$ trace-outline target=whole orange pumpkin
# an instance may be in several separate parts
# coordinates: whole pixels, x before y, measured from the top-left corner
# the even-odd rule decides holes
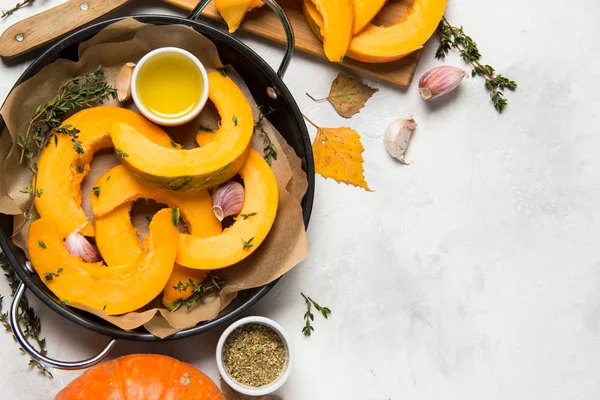
[[[180,362],[170,357],[155,355],[138,354],[123,357],[101,364],[89,370],[76,379],[55,396],[55,400],[203,400],[225,400],[219,389],[207,376],[191,365]]]

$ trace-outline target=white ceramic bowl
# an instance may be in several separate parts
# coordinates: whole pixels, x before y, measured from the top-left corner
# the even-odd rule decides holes
[[[294,353],[289,336],[287,334],[279,324],[272,320],[264,317],[254,316],[250,316],[239,320],[232,324],[224,331],[219,340],[217,345],[216,354],[217,363],[220,374],[228,385],[234,390],[240,393],[250,396],[263,396],[272,393],[280,388],[288,379],[291,374],[294,358]],[[268,385],[256,388],[240,384],[231,378],[227,372],[222,359],[222,354],[224,345],[227,339],[233,331],[240,327],[249,324],[260,324],[271,328],[280,336],[287,352],[287,359],[282,372],[275,381]]]
[[[168,126],[175,126],[182,125],[189,122],[198,116],[208,101],[209,85],[207,72],[203,64],[194,55],[187,51],[176,47],[162,47],[154,50],[145,55],[137,64],[133,71],[131,85],[132,97],[139,111],[148,119],[159,125]],[[166,54],[177,54],[185,57],[192,61],[197,67],[203,81],[203,89],[200,100],[194,109],[189,113],[179,118],[169,119],[160,117],[148,110],[140,100],[137,86],[138,76],[141,69],[148,61],[155,57]]]

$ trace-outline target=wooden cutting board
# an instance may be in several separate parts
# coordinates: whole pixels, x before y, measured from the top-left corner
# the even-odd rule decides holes
[[[381,64],[372,64],[357,62],[346,57],[343,65],[353,70],[367,74],[401,86],[408,86],[412,80],[422,51],[418,51],[396,62]],[[315,36],[304,19],[300,0],[279,0],[278,2],[286,12],[293,26],[296,39],[296,49],[316,56],[327,62],[321,41]],[[239,29],[279,43],[285,43],[285,37],[283,29],[278,18],[266,5],[249,13]],[[403,20],[414,0],[396,0],[389,2],[374,22],[379,25],[389,25]],[[197,0],[162,0],[165,2],[191,11],[197,5]],[[213,1],[204,10],[202,15],[215,20],[222,21]]]

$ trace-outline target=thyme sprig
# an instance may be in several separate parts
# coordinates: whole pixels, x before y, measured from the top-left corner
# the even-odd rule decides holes
[[[329,308],[321,306],[309,297],[301,293],[302,297],[304,298],[307,309],[306,313],[304,315],[305,325],[302,330],[302,332],[306,337],[310,337],[314,331],[314,328],[311,323],[314,321],[314,315],[312,312],[312,306],[326,319],[331,315],[331,311]]]
[[[29,304],[27,299],[24,295],[21,299],[19,306],[17,320],[22,328],[25,338],[33,340],[42,355],[47,355],[46,344],[46,340],[41,337],[41,323],[34,310]],[[14,271],[9,265],[7,260],[4,254],[0,252],[0,267],[3,271],[11,290],[11,296],[14,296],[20,282]],[[0,296],[0,321],[4,327],[5,331],[12,334],[12,329],[10,325],[8,313],[3,311],[2,306],[2,302],[5,296]],[[35,359],[30,357],[29,366],[37,369],[43,374],[53,379],[52,373],[45,366]],[[20,351],[25,354],[24,350],[21,347]]]
[[[19,2],[12,8],[4,11],[3,9],[2,14],[0,18],[4,18],[12,14],[21,8],[25,7],[25,6],[33,4],[35,0],[26,0]]]
[[[73,110],[101,104],[107,99],[117,97],[116,89],[107,84],[102,66],[98,66],[94,72],[68,80],[61,85],[56,95],[45,104],[38,106],[24,135],[20,135],[17,141],[17,145],[21,152],[20,162],[28,161],[28,166],[33,174],[33,183],[31,188],[26,188],[30,194],[30,201],[27,209],[24,213],[25,220],[15,232],[15,236],[24,227],[27,221],[36,217],[33,212],[35,196],[42,193],[37,187],[37,163],[42,150],[54,139],[54,144],[58,146],[58,135],[66,135],[70,137],[76,154],[84,154],[84,149],[78,136],[80,132],[77,128],[70,125],[60,126],[67,113]]]
[[[485,88],[490,91],[490,97],[496,110],[501,113],[507,105],[507,101],[502,91],[506,89],[513,91],[517,89],[517,83],[500,74],[496,74],[495,69],[489,65],[480,63],[481,54],[476,44],[472,38],[465,33],[462,25],[460,28],[452,26],[444,16],[438,27],[436,32],[440,40],[440,45],[436,52],[436,58],[440,59],[444,59],[451,49],[457,49],[464,61],[470,64],[473,68],[471,73],[473,77],[479,76],[485,79]]]
[[[196,283],[191,279],[187,282],[179,282],[178,285],[173,287],[175,290],[184,291],[191,287],[192,289],[192,296],[182,302],[188,310],[200,303],[204,302],[205,299],[212,295],[218,295],[225,281],[215,276],[206,279],[200,283]]]
[[[277,110],[275,109],[271,108],[264,114],[261,109],[258,121],[256,123],[254,129],[259,131],[263,136],[264,147],[263,152],[263,157],[269,165],[272,165],[272,161],[277,159],[278,155],[277,150],[274,144],[264,129],[263,124],[263,120],[271,114]]]

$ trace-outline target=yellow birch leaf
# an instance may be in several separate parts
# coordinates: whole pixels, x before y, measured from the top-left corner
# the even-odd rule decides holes
[[[315,171],[323,177],[333,179],[338,182],[342,182],[362,188],[369,192],[373,191],[368,186],[364,176],[363,161],[362,155],[364,148],[360,140],[359,134],[355,131],[347,127],[331,128],[323,128],[318,126],[307,119],[318,131],[312,146],[315,164]]]
[[[378,91],[378,89],[369,87],[358,77],[348,75],[344,73],[340,73],[333,82],[328,97],[321,99],[316,99],[307,93],[307,96],[316,102],[329,101],[339,115],[345,118],[350,118],[361,110],[369,99]]]

